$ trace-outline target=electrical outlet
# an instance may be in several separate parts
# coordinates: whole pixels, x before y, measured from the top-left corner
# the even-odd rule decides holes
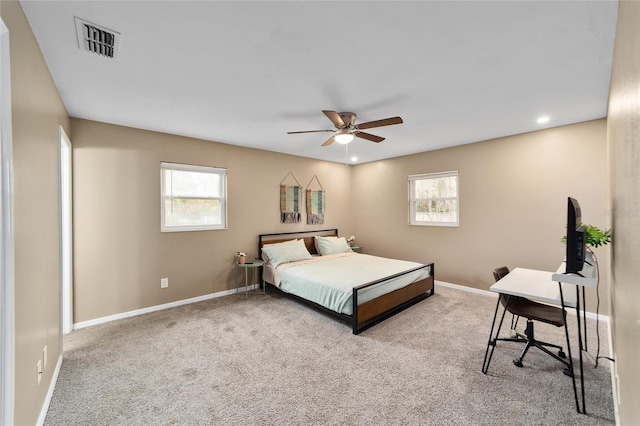
[[[36,367],[36,371],[37,379],[36,385],[39,386],[41,381],[43,372],[42,367],[42,360],[38,360]]]
[[[46,370],[48,363],[48,348],[45,344],[45,346],[43,349],[43,371]]]
[[[169,278],[162,278],[161,281],[161,288],[167,288],[169,284],[168,279]]]

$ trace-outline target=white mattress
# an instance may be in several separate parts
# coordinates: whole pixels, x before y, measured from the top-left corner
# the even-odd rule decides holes
[[[352,296],[354,287],[422,266],[420,263],[379,257],[351,252],[324,256],[318,256],[311,259],[283,264],[274,269],[268,265],[264,268],[263,279],[284,291],[314,302],[334,311],[348,315],[352,314]],[[358,293],[358,303],[363,303],[381,295],[406,286],[411,283],[428,277],[431,273],[430,268],[424,268],[364,289]]]

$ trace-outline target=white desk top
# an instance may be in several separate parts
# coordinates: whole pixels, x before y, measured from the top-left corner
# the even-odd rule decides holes
[[[516,268],[507,275],[490,287],[491,291],[503,294],[519,296],[546,303],[556,305],[561,305],[560,292],[558,282],[552,280],[552,272],[520,268]],[[575,286],[571,284],[563,283],[563,294],[565,306],[570,307],[576,307],[576,295]]]
[[[580,271],[580,275],[574,274],[565,274],[566,264],[563,262],[559,267],[552,277],[553,280],[558,282],[569,283],[582,286],[594,288],[597,286],[597,264],[594,263],[595,266],[585,263],[582,271]]]

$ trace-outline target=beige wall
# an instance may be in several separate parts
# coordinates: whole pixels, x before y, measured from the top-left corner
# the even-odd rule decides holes
[[[582,207],[583,221],[603,228],[606,224],[606,119],[583,123],[365,164],[354,168],[353,179],[355,230],[359,243],[369,253],[426,262],[435,262],[437,280],[486,290],[493,282],[492,270],[502,265],[555,271],[563,260],[565,247],[560,241],[565,231],[568,195],[578,199]],[[460,227],[408,226],[407,175],[450,170],[459,170],[460,206]],[[600,312],[606,314],[606,282],[608,257],[607,248],[596,250],[602,267],[601,293],[602,301]],[[596,296],[592,293],[587,296],[589,310],[595,312]]]
[[[640,177],[640,63],[640,2],[630,1],[620,1],[609,105],[608,136],[610,182],[611,225],[613,230],[612,258],[611,265],[612,330],[613,350],[620,390],[618,411],[620,424],[637,424],[640,420],[640,354],[640,288],[639,284],[640,270]]]
[[[560,240],[566,221],[566,196],[571,195],[581,202],[584,221],[602,227],[606,226],[606,120],[601,120],[361,165],[353,167],[72,118],[72,138],[74,149],[74,191],[75,323],[233,288],[232,255],[240,249],[255,256],[258,233],[338,227],[343,235],[354,233],[367,253],[435,263],[439,280],[487,290],[493,281],[491,269],[503,265],[556,270],[565,252]],[[208,165],[228,168],[229,230],[219,231],[161,233],[159,209],[159,165],[161,161]],[[407,225],[407,174],[452,170],[460,171],[461,225],[457,228],[413,227]],[[314,226],[279,224],[277,185],[292,170],[305,187],[315,173],[327,191],[328,201],[327,224]],[[603,268],[601,313],[607,314],[607,249],[597,250]],[[169,289],[160,289],[159,282],[161,277],[169,277]],[[590,293],[588,308],[595,312],[595,295]]]
[[[12,122],[14,165],[15,297],[15,424],[25,425],[35,424],[47,393],[60,352],[59,291],[59,226],[58,183],[58,125],[62,124],[68,133],[69,119],[44,60],[19,3],[15,1],[3,1],[1,13],[10,35],[12,94]],[[48,348],[48,366],[44,373],[40,386],[36,387],[36,363],[41,357],[45,344]]]
[[[258,234],[316,229],[338,228],[341,233],[351,233],[350,184],[351,167],[344,165],[146,131],[72,118],[72,134],[74,171],[74,323],[235,288],[232,256],[238,251],[246,251],[251,256],[257,256]],[[228,230],[160,233],[160,161],[214,166],[228,169]],[[279,183],[292,171],[304,187],[316,174],[327,193],[327,213],[324,225],[284,224],[279,223]],[[164,277],[169,277],[169,288],[161,289],[159,280]]]

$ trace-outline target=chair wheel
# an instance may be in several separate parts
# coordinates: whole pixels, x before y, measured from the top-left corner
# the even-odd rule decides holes
[[[563,371],[564,374],[569,377],[573,377],[573,375],[570,369],[569,368],[565,368]]]
[[[564,359],[565,357],[566,359],[566,355],[561,349],[558,353],[558,355],[559,357]]]
[[[522,361],[518,359],[514,359],[513,362],[515,366],[522,368],[523,366],[523,365]]]

